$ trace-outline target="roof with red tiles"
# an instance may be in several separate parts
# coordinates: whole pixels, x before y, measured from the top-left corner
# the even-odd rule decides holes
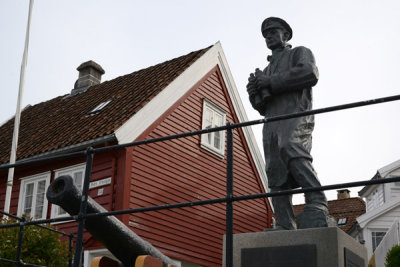
[[[27,158],[92,140],[98,138],[110,136],[130,118],[182,73],[207,51],[211,48],[208,47],[168,61],[92,86],[84,92],[74,95],[67,94],[26,108],[22,111],[19,136],[17,158],[22,159]],[[0,126],[0,163],[8,163],[10,155],[11,143],[13,131],[14,119],[11,119]],[[99,113],[90,115],[91,111],[100,104],[112,100]]]
[[[366,211],[366,206],[364,201],[358,197],[353,198],[349,198],[336,200],[328,201],[328,209],[331,216],[335,218],[338,223],[338,227],[345,232],[347,232],[357,223],[356,218],[365,213]],[[294,211],[296,215],[302,212],[304,208],[304,204],[299,205],[294,205]]]

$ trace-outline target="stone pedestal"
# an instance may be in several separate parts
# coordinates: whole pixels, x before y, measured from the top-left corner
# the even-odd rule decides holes
[[[285,231],[276,231],[252,233],[237,234],[233,236],[233,266],[236,267],[338,267],[366,267],[368,262],[366,248],[337,227],[328,227],[324,228],[319,228]],[[224,244],[224,251],[223,266],[225,267],[225,241]]]

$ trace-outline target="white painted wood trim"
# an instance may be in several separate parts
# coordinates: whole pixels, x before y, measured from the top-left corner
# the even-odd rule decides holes
[[[246,113],[235,84],[220,42],[217,43],[173,81],[163,90],[115,132],[115,135],[119,144],[129,143],[135,140],[156,120],[161,116],[212,69],[217,65],[220,67],[225,84],[227,88],[236,113],[240,122],[248,121]],[[267,177],[265,171],[264,162],[258,147],[253,133],[250,127],[243,127],[243,131],[258,172],[260,176],[265,190],[268,191],[267,182]]]
[[[214,45],[202,56],[173,81],[164,89],[124,124],[120,128],[116,130],[115,134],[119,144],[129,143],[135,140],[156,120],[161,116],[202,78],[217,64],[216,57],[217,59],[217,51]]]
[[[373,210],[358,217],[357,220],[361,228],[364,228],[368,223],[377,218],[387,213],[393,209],[399,206],[400,206],[400,203],[398,199],[393,199],[392,201],[388,202],[377,208]]]
[[[91,263],[95,257],[100,257],[105,256],[115,260],[118,261],[118,260],[109,250],[105,248],[100,248],[102,249],[84,250],[84,267],[90,267],[91,265]]]
[[[20,189],[18,198],[18,202],[17,215],[21,217],[23,212],[24,194],[24,188],[26,183],[30,182],[44,179],[46,181],[45,184],[46,192],[50,184],[51,172],[47,171],[42,173],[20,178],[21,182],[20,185]],[[41,218],[37,218],[40,219],[46,219],[48,208],[48,201],[46,195],[44,198],[44,204],[43,212],[44,216]],[[34,217],[33,220],[37,220]]]
[[[238,91],[233,79],[233,77],[226,59],[225,55],[221,46],[220,41],[214,46],[218,46],[218,63],[226,86],[234,107],[236,113],[240,122],[248,121],[248,118]],[[257,169],[262,181],[265,191],[269,193],[268,183],[268,179],[265,170],[265,164],[258,146],[253,132],[251,127],[243,127],[242,129],[249,147],[251,155],[254,160]]]
[[[378,171],[381,175],[382,177],[386,178],[388,174],[389,174],[395,170],[400,168],[400,160],[395,161],[379,169]]]

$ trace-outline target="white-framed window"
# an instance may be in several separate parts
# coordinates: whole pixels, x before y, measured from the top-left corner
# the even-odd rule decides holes
[[[379,245],[380,243],[383,239],[386,233],[386,231],[373,231],[372,233],[371,231],[372,239],[372,250],[375,251],[375,250]]]
[[[46,196],[46,191],[49,185],[50,181],[50,172],[45,172],[47,173],[43,173],[27,177],[21,179],[19,199],[17,216],[25,216],[34,219],[45,219],[47,214],[48,202]]]
[[[345,225],[347,222],[347,218],[339,218],[337,222],[338,225]]]
[[[94,115],[98,113],[109,104],[112,100],[108,100],[106,101],[101,103],[88,113],[90,114],[88,115]]]
[[[207,129],[225,125],[226,117],[226,113],[220,108],[208,100],[205,99],[203,103],[202,129]],[[201,137],[201,145],[205,148],[222,156],[224,155],[225,147],[225,131],[217,131],[219,132],[214,132],[203,134]]]
[[[72,177],[77,188],[82,189],[83,187],[84,178],[85,170],[85,164],[80,164],[61,169],[55,170],[55,178],[65,175],[69,175]],[[60,206],[53,204],[51,210],[51,217],[54,218],[58,217],[67,216],[68,214],[67,212],[63,210]]]

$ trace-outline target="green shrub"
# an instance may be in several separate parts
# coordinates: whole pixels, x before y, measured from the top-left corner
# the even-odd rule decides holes
[[[395,245],[389,250],[386,256],[386,260],[385,265],[387,267],[399,267],[400,265],[400,247],[399,245]]]
[[[23,236],[21,255],[21,260],[26,263],[48,266],[68,266],[69,252],[68,242],[60,241],[60,234],[54,232],[37,226],[32,225],[24,227]],[[10,228],[0,228],[0,258],[3,258],[12,260],[16,260],[18,245],[19,227],[14,227]],[[0,266],[9,267],[7,266],[14,267],[16,264],[0,261]],[[4,224],[15,223],[14,219],[5,221],[3,219],[0,224]],[[47,227],[51,227],[48,224]]]

